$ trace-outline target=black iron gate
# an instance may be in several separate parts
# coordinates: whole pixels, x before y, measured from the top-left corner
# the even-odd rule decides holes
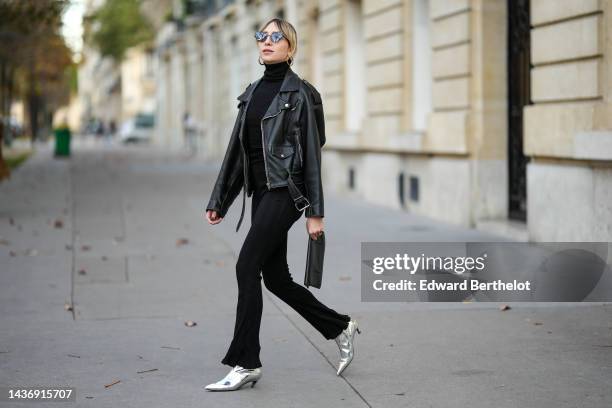
[[[509,208],[509,218],[525,221],[527,210],[526,165],[529,160],[523,153],[523,108],[530,103],[530,31],[529,0],[508,0],[508,98],[508,132]]]

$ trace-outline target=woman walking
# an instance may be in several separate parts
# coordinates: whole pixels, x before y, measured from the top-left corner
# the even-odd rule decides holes
[[[294,73],[291,67],[297,48],[297,35],[293,26],[287,21],[275,18],[266,23],[255,35],[259,51],[260,64],[266,66],[263,76],[253,83],[239,96],[238,114],[215,186],[206,209],[206,218],[210,224],[219,224],[242,188],[243,192],[242,212],[236,230],[238,231],[244,215],[245,195],[252,196],[251,226],[240,251],[236,265],[236,274],[238,285],[238,298],[233,338],[221,363],[233,368],[221,381],[207,385],[206,389],[213,391],[236,390],[250,382],[252,388],[262,376],[260,353],[259,332],[263,305],[261,283],[262,275],[266,288],[293,308],[310,323],[328,340],[334,339],[340,350],[339,376],[352,360],[354,353],[353,342],[355,331],[360,332],[356,321],[325,306],[306,288],[294,282],[287,265],[287,239],[289,230],[304,212],[306,219],[306,231],[313,240],[323,234],[324,209],[321,176],[321,148],[325,141],[324,116],[320,94],[314,87]]]

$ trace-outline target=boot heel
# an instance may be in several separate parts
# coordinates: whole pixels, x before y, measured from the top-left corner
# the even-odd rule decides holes
[[[356,326],[356,331],[360,334],[361,334],[361,330],[357,327]]]
[[[253,381],[251,387],[252,389],[254,387],[257,382],[257,380],[255,381]]]

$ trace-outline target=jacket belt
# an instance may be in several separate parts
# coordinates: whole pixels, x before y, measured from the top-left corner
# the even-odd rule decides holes
[[[240,218],[236,227],[236,232],[238,232],[244,216],[245,205],[246,185],[243,185],[243,199],[241,213]]]
[[[294,183],[290,173],[289,172],[287,180],[288,184],[288,189],[291,196],[294,201],[295,208],[299,211],[301,211],[305,209],[310,206],[308,199],[302,195],[302,193],[299,189]]]

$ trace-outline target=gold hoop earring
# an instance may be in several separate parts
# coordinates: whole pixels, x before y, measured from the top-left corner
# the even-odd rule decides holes
[[[259,64],[261,65],[265,65],[265,63],[262,63],[261,60],[261,56],[259,56],[258,59]]]
[[[289,56],[287,60],[286,61],[289,66],[291,66],[293,62],[293,58]]]

